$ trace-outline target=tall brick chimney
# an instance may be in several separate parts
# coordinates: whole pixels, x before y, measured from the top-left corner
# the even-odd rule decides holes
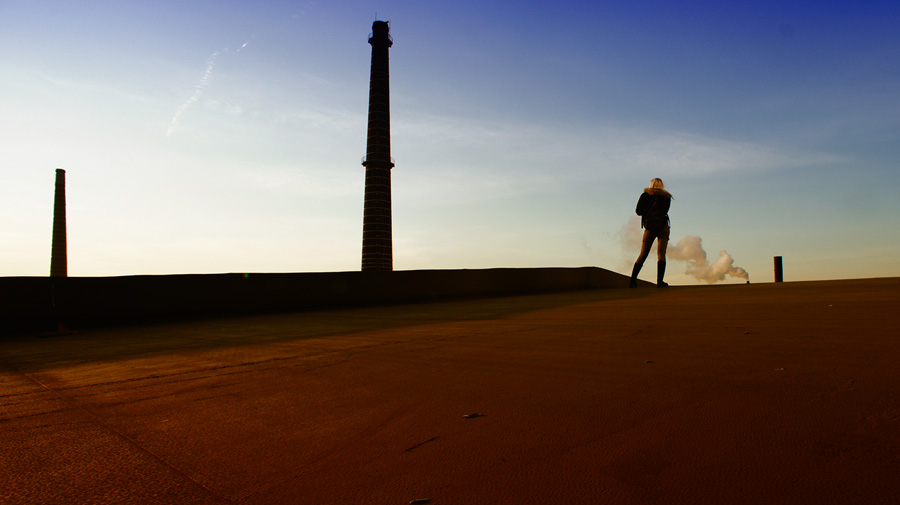
[[[56,168],[55,192],[52,239],[51,260],[51,264],[50,277],[67,277],[67,247],[66,224],[65,170]]]
[[[392,45],[388,23],[383,21],[375,21],[368,41],[372,47],[368,120],[367,150],[362,165],[366,167],[362,259],[362,270],[388,270],[393,270],[392,249],[391,180],[391,170],[394,165],[391,155],[390,141],[389,49]]]

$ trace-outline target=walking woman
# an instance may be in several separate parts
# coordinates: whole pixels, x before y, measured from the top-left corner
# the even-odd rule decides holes
[[[658,242],[657,253],[658,257],[657,270],[657,287],[662,288],[669,286],[663,281],[666,265],[666,251],[669,238],[670,228],[668,213],[673,196],[665,190],[663,181],[655,177],[641,195],[636,206],[636,213],[641,216],[641,225],[644,230],[643,235],[641,252],[634,265],[629,287],[637,288],[637,277],[650,252],[654,239]]]

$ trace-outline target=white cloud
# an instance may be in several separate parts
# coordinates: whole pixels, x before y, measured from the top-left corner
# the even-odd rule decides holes
[[[577,125],[539,125],[445,116],[410,116],[394,123],[393,130],[394,156],[398,161],[397,173],[408,168],[413,172],[402,176],[436,201],[472,202],[476,200],[506,198],[526,193],[565,191],[572,187],[620,177],[624,174],[649,173],[685,178],[706,177],[724,173],[787,169],[840,162],[843,158],[826,152],[809,152],[760,143],[717,138],[690,133],[629,129],[598,125],[587,128]]]
[[[605,151],[634,170],[651,170],[663,174],[675,174],[687,177],[701,177],[723,172],[752,171],[793,168],[822,164],[829,164],[842,161],[841,157],[828,153],[805,152],[787,149],[779,146],[729,140],[687,133],[661,133],[655,132],[641,133],[624,131],[613,135],[620,140],[607,146]]]

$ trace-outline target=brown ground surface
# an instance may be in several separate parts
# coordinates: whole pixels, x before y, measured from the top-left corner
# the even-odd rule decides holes
[[[0,340],[0,503],[283,504],[405,504],[416,498],[435,504],[529,503],[694,504],[856,504],[897,503],[900,490],[900,278],[848,281],[597,291],[320,312],[86,331],[76,336]]]

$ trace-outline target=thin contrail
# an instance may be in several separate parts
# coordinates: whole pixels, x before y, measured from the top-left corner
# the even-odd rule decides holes
[[[224,52],[227,52],[227,49],[214,51],[207,61],[204,70],[196,84],[194,85],[192,95],[176,110],[166,134],[167,137],[170,136],[177,126],[181,115],[188,108],[200,98],[211,77],[215,61],[218,56]],[[241,48],[245,47],[247,44],[246,42]]]

